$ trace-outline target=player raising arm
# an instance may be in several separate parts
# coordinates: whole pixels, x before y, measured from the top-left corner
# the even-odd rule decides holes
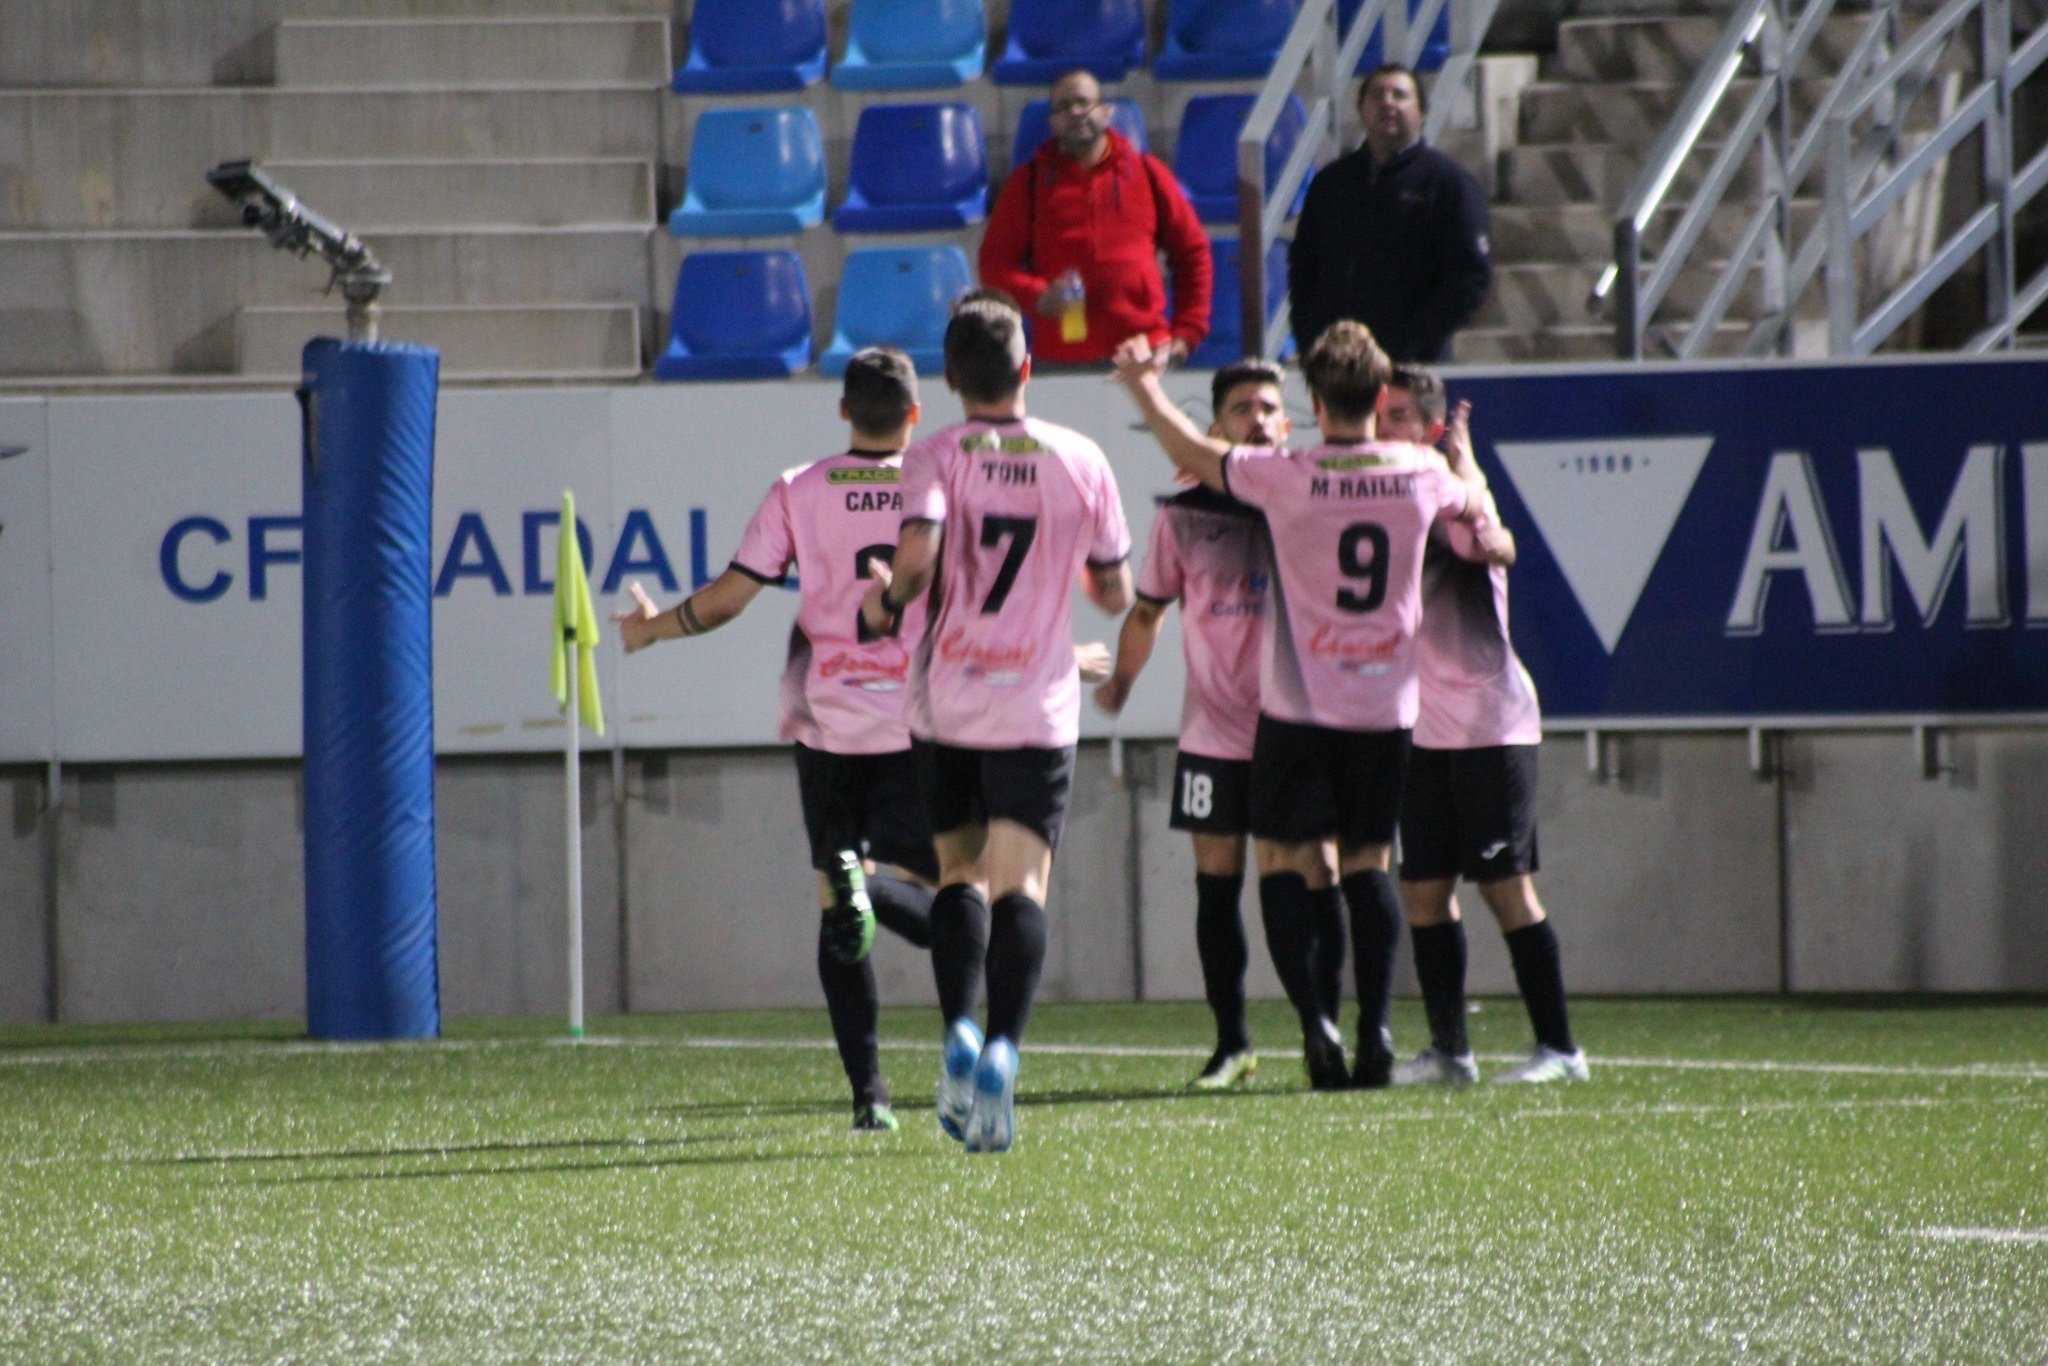
[[[1506,562],[1513,559],[1513,537],[1490,518],[1436,531],[1426,549],[1422,573],[1423,619],[1417,647],[1422,696],[1401,815],[1401,886],[1431,1038],[1430,1046],[1394,1069],[1394,1084],[1461,1083],[1477,1079],[1465,1027],[1466,941],[1453,891],[1460,875],[1476,885],[1502,932],[1537,1043],[1530,1059],[1495,1077],[1500,1081],[1584,1080],[1589,1069],[1570,1032],[1557,938],[1533,885],[1538,863],[1535,801],[1541,728],[1537,693],[1509,638]],[[1379,431],[1386,437],[1470,450],[1468,403],[1447,414],[1444,383],[1426,368],[1398,366],[1382,398]]]
[[[1239,905],[1244,878],[1252,746],[1257,712],[1261,624],[1270,604],[1271,552],[1263,519],[1254,510],[1200,485],[1165,501],[1154,520],[1133,604],[1120,632],[1114,673],[1094,694],[1099,707],[1113,714],[1121,710],[1156,644],[1168,606],[1180,604],[1185,680],[1170,825],[1190,832],[1196,872],[1196,942],[1207,999],[1216,1023],[1217,1047],[1192,1084],[1198,1089],[1222,1089],[1249,1079],[1257,1067],[1245,1016],[1244,977],[1249,955]],[[1212,435],[1244,448],[1274,449],[1289,435],[1281,370],[1269,361],[1241,361],[1218,369],[1211,380]],[[1333,850],[1326,850],[1310,875],[1316,990],[1325,1019],[1338,1015],[1346,938]]]
[[[1030,367],[1020,313],[1002,296],[976,292],[956,305],[943,341],[947,382],[961,397],[965,420],[920,440],[905,453],[903,524],[889,583],[876,582],[861,605],[866,630],[886,632],[930,590],[930,625],[917,653],[907,714],[920,762],[939,854],[941,887],[932,905],[933,963],[945,1032],[937,1109],[941,1126],[971,1152],[1007,1150],[1012,1140],[1017,1053],[1042,969],[1048,931],[1044,902],[1071,786],[1079,719],[1079,681],[1071,643],[1070,594],[1077,577],[1090,600],[1108,614],[1130,603],[1129,535],[1109,463],[1093,441],[1067,428],[1025,416],[1024,398]],[[985,978],[988,999],[986,1043],[972,1021]]]
[[[1334,1089],[1347,1083],[1341,1038],[1322,1013],[1311,980],[1306,881],[1321,839],[1338,840],[1342,892],[1351,916],[1360,1049],[1350,1084],[1386,1086],[1393,1062],[1386,1014],[1403,907],[1389,867],[1406,757],[1419,703],[1415,658],[1423,545],[1434,522],[1478,515],[1486,503],[1483,477],[1468,456],[1455,468],[1414,444],[1377,441],[1373,412],[1391,365],[1363,325],[1342,321],[1325,330],[1301,362],[1323,440],[1317,447],[1272,455],[1236,449],[1202,434],[1168,401],[1141,341],[1119,351],[1118,373],[1173,462],[1204,483],[1265,511],[1275,552],[1275,602],[1262,642],[1259,715],[1252,759],[1251,819],[1273,959],[1304,1027],[1306,1063],[1312,1085]]]
[[[901,453],[919,416],[915,370],[904,352],[878,346],[854,354],[845,373],[839,410],[852,429],[848,451],[788,470],[777,479],[747,527],[732,563],[716,580],[667,611],[657,608],[637,582],[629,586],[636,608],[614,614],[627,654],[660,640],[698,635],[722,626],[743,612],[765,584],[783,582],[792,563],[799,572],[800,600],[780,689],[780,736],[794,743],[801,804],[822,909],[817,964],[840,1057],[853,1092],[856,1129],[895,1129],[877,1052],[878,995],[869,950],[876,920],[920,947],[929,946],[931,889],[938,870],[902,714],[910,655],[924,623],[921,606],[910,609],[896,634],[868,636],[853,629],[867,578],[889,555],[902,508]]]

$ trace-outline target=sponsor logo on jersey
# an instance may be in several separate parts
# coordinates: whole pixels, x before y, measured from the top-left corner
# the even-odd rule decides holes
[[[1387,455],[1377,452],[1360,452],[1346,455],[1321,457],[1316,462],[1316,468],[1331,471],[1354,470],[1398,463]]]
[[[827,479],[829,484],[892,484],[900,482],[900,470],[896,467],[883,465],[868,467],[843,467],[828,471]]]
[[[1047,452],[1047,448],[1035,438],[1027,435],[1013,435],[999,436],[987,432],[971,434],[961,441],[960,450],[972,454],[992,453],[1013,456],[1033,455]]]
[[[1310,634],[1307,644],[1308,653],[1313,657],[1330,661],[1341,672],[1364,675],[1375,675],[1387,672],[1403,653],[1401,637],[1397,634],[1365,634],[1344,631],[1328,624],[1320,624]]]
[[[900,647],[891,642],[881,649],[841,650],[821,657],[815,668],[821,679],[840,679],[845,685],[872,691],[893,691],[901,687],[907,676],[910,658]]]
[[[969,677],[985,675],[989,681],[1015,681],[1015,671],[1030,663],[1037,653],[1037,645],[1025,642],[1004,645],[980,644],[967,640],[963,629],[956,628],[938,642],[939,658],[948,663],[966,665]]]

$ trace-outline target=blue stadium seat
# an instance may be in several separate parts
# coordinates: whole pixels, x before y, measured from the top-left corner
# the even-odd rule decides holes
[[[1268,72],[1296,16],[1300,0],[1168,0],[1165,43],[1150,67],[1155,78],[1165,80],[1214,80],[1262,77]]]
[[[1142,0],[1011,0],[1004,54],[995,62],[991,73],[996,84],[1046,84],[1070,69],[1085,68],[1103,82],[1121,81],[1130,69],[1144,65],[1145,19]]]
[[[695,0],[691,18],[686,63],[674,71],[672,86],[677,93],[734,93],[801,89],[822,79],[825,70],[826,30],[823,0]]]
[[[1244,357],[1241,316],[1240,245],[1237,238],[1211,239],[1213,270],[1210,330],[1186,362],[1190,367],[1216,368]],[[1287,292],[1287,240],[1277,239],[1267,253],[1265,272],[1266,321],[1269,326]],[[1283,359],[1293,351],[1292,338],[1284,342],[1281,353]]]
[[[848,253],[840,280],[833,339],[817,363],[822,375],[841,377],[852,354],[863,347],[883,344],[895,346],[909,353],[921,375],[943,372],[943,341],[951,304],[971,287],[970,267],[962,249],[953,245],[860,248]]]
[[[831,84],[851,89],[910,89],[957,86],[980,76],[986,63],[986,16],[982,0],[851,0],[845,55],[831,68]]]
[[[796,233],[823,221],[825,181],[821,134],[814,114],[807,106],[707,109],[699,115],[692,136],[684,201],[670,215],[669,228],[676,236],[733,236]]]
[[[1185,105],[1176,145],[1173,168],[1201,220],[1207,223],[1233,223],[1237,221],[1236,141],[1256,97],[1248,94],[1196,96]],[[1290,95],[1265,146],[1265,182],[1269,193],[1306,125],[1306,113],[1298,97]],[[1298,212],[1306,186],[1305,180],[1291,211]]]
[[[698,251],[683,258],[676,283],[670,339],[654,367],[658,379],[731,379],[784,377],[808,366],[811,355],[811,310],[803,269],[795,253],[785,250],[759,251]]]
[[[1446,4],[1415,65],[1418,72],[1439,70],[1447,58],[1450,38],[1449,29],[1449,8]],[[1383,62],[1383,31],[1377,30],[1367,41],[1356,69],[1357,74],[1368,72]],[[1348,29],[1364,0],[1336,0],[1341,34]],[[1408,13],[1412,17],[1420,7],[1422,0],[1408,0]]]
[[[1049,118],[1049,100],[1038,98],[1026,103],[1020,112],[1012,147],[1010,166],[1022,165],[1050,135]],[[1109,101],[1111,109],[1111,126],[1128,139],[1140,152],[1149,148],[1143,111],[1134,99],[1117,98]]]
[[[955,228],[983,219],[987,205],[987,163],[981,128],[975,109],[966,103],[873,105],[860,113],[852,143],[847,198],[833,214],[833,226],[840,231],[907,231]]]

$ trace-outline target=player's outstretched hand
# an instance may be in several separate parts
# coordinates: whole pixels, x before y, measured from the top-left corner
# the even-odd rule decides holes
[[[1445,426],[1444,443],[1453,469],[1461,471],[1469,470],[1482,479],[1473,446],[1470,431],[1470,418],[1472,406],[1469,400],[1460,399],[1452,408]]]
[[[1127,385],[1139,384],[1148,377],[1156,379],[1170,353],[1164,352],[1155,353],[1147,336],[1139,334],[1127,339],[1117,347],[1112,357],[1115,379]]]
[[[1113,674],[1094,688],[1093,698],[1099,709],[1112,716],[1119,714],[1127,702],[1132,681]]]
[[[872,583],[862,599],[859,611],[862,623],[875,634],[886,632],[890,625],[890,614],[882,600],[893,583],[893,570],[889,561],[881,556],[868,556],[866,563]]]
[[[651,644],[656,640],[655,625],[663,614],[646,593],[639,581],[629,581],[628,590],[635,605],[630,609],[611,613],[611,620],[618,626],[620,638],[625,653],[631,654]]]
[[[1076,643],[1073,648],[1080,681],[1088,685],[1100,684],[1110,677],[1113,661],[1112,652],[1104,642],[1093,641],[1084,643]]]

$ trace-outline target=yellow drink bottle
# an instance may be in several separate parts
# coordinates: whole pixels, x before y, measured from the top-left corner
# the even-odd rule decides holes
[[[1070,289],[1069,297],[1060,314],[1060,331],[1062,342],[1077,343],[1087,340],[1088,331],[1085,307],[1085,294],[1079,273],[1070,269],[1060,277],[1060,282]]]

